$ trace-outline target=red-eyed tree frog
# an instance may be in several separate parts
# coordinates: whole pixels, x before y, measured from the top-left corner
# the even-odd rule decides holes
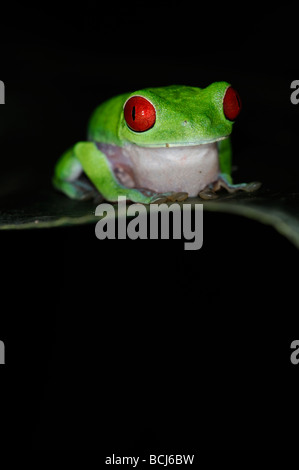
[[[77,143],[63,154],[56,164],[53,182],[55,187],[70,197],[76,199],[87,199],[100,194],[107,201],[117,201],[119,196],[125,196],[128,200],[145,204],[169,201],[181,201],[188,197],[200,196],[205,199],[216,197],[216,193],[221,187],[230,192],[241,190],[249,192],[256,190],[260,186],[258,182],[233,184],[231,174],[231,147],[229,137],[232,131],[233,124],[241,109],[241,103],[239,95],[229,83],[223,81],[213,83],[205,88],[177,85],[145,89],[119,95],[106,101],[96,108],[89,121],[87,141]]]

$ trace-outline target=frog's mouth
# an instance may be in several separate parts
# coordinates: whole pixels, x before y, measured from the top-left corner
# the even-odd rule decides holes
[[[148,143],[128,144],[131,145],[137,145],[138,147],[145,148],[156,148],[183,147],[190,147],[203,145],[212,144],[219,141],[227,139],[230,136],[228,135],[214,139],[201,140],[201,141],[182,142],[152,143]]]

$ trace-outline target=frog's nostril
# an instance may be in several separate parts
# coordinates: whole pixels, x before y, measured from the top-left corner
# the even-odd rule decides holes
[[[187,120],[184,120],[182,123],[183,126],[186,126],[188,122]]]

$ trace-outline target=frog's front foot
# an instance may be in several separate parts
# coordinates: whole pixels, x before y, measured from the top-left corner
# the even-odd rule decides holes
[[[206,200],[213,199],[217,198],[218,196],[216,192],[223,188],[230,193],[234,193],[238,191],[244,191],[249,193],[257,190],[261,187],[262,183],[260,182],[253,182],[247,183],[233,184],[225,174],[221,174],[218,180],[214,183],[203,189],[199,194],[201,198]]]
[[[167,192],[163,193],[155,193],[151,198],[150,203],[153,204],[159,204],[164,203],[169,201],[172,202],[179,202],[183,201],[188,198],[188,193],[184,192]]]
[[[254,182],[246,183],[234,184],[230,183],[224,178],[220,178],[216,184],[216,188],[214,190],[218,191],[217,190],[221,188],[227,189],[226,190],[230,193],[234,193],[238,191],[253,192],[257,190],[261,187],[262,182]]]

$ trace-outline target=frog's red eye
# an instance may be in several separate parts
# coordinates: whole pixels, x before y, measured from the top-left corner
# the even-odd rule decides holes
[[[241,100],[239,96],[238,92],[231,87],[229,87],[226,91],[223,101],[223,110],[226,118],[231,121],[234,121],[240,113],[242,105],[241,104]]]
[[[156,116],[156,112],[154,107],[150,101],[143,97],[139,96],[133,96],[126,101],[124,108],[124,114],[125,120],[128,126],[134,131],[138,132],[142,132],[146,131],[151,128],[155,124]]]

